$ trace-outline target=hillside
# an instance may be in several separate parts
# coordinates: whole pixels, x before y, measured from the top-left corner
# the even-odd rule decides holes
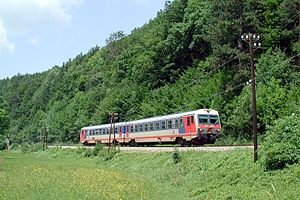
[[[248,43],[241,40],[240,36],[245,33],[260,33],[262,46],[255,50],[255,64],[256,68],[258,127],[260,135],[265,135],[268,126],[272,126],[276,120],[293,113],[300,114],[300,98],[299,59],[300,55],[299,0],[293,0],[244,0],[209,1],[203,0],[176,0],[167,2],[164,10],[158,12],[156,17],[143,26],[135,29],[127,36],[121,31],[112,34],[108,37],[106,46],[92,48],[87,54],[81,54],[67,61],[61,66],[55,66],[51,69],[42,73],[19,75],[0,81],[0,95],[4,98],[0,102],[0,119],[5,116],[0,130],[2,136],[9,134],[14,143],[30,142],[38,142],[45,126],[48,130],[50,142],[79,142],[79,129],[84,126],[109,122],[109,113],[113,112],[120,113],[119,121],[127,121],[132,119],[204,108],[212,108],[218,110],[222,118],[223,134],[232,138],[251,139],[252,120],[251,103],[251,87],[245,83],[250,80],[249,47]],[[5,114],[4,110],[8,110],[9,116]]]

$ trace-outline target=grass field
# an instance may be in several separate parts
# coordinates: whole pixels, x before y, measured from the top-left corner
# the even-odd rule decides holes
[[[45,152],[29,153],[10,152],[4,151],[0,152],[0,199],[281,199],[299,199],[300,177],[300,165],[294,165],[279,171],[265,172],[258,163],[252,163],[252,150],[236,150],[229,152],[188,152],[176,153],[176,159],[173,153],[119,153],[110,160],[105,160],[98,157],[86,158],[76,150],[51,149]]]

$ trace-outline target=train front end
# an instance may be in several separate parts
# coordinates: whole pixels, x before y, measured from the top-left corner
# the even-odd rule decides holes
[[[219,138],[221,133],[221,124],[219,115],[217,111],[209,109],[203,109],[196,113],[197,125],[197,135],[196,139],[191,142],[202,145],[205,144],[214,144],[217,138]]]
[[[85,129],[87,128],[82,128],[80,132],[80,141],[82,144],[86,144],[87,140],[86,139],[86,130]]]

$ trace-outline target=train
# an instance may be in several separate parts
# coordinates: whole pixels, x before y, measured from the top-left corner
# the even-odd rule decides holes
[[[130,121],[84,127],[80,130],[80,142],[85,145],[93,145],[98,143],[107,144],[115,144],[135,146],[139,146],[161,144],[179,144],[183,146],[211,144],[215,143],[216,139],[220,137],[221,133],[221,123],[219,114],[216,110],[210,109],[200,109],[192,111],[148,118]]]

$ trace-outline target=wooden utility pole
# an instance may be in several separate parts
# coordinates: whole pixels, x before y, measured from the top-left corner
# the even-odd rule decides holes
[[[5,142],[6,140],[6,144],[7,150],[10,150],[10,144],[9,135],[7,135]]]
[[[44,131],[43,138],[43,151],[48,148],[47,145],[48,132],[46,126],[44,126],[44,130],[43,133]]]
[[[114,137],[113,143],[114,141],[114,146],[116,146],[116,142],[115,133],[115,116],[113,111],[112,116],[112,120],[113,128],[112,126],[113,130],[112,128]]]
[[[114,116],[114,112],[112,112],[111,115],[111,126],[109,132],[109,142],[108,151],[110,151],[111,143],[111,136],[113,128]],[[115,140],[115,133],[114,135],[114,140]],[[114,141],[112,141],[114,142],[116,141]]]
[[[252,94],[252,106],[253,124],[253,138],[254,154],[253,152],[254,162],[256,162],[258,158],[257,148],[258,150],[257,135],[257,122],[256,103],[256,93],[255,78],[254,59],[254,53],[253,48],[257,46],[261,46],[261,43],[255,43],[252,41],[257,41],[260,39],[259,35],[254,35],[256,34],[248,33],[250,34],[242,35],[241,39],[246,41],[249,42],[250,52],[250,58],[251,72],[251,76]]]

